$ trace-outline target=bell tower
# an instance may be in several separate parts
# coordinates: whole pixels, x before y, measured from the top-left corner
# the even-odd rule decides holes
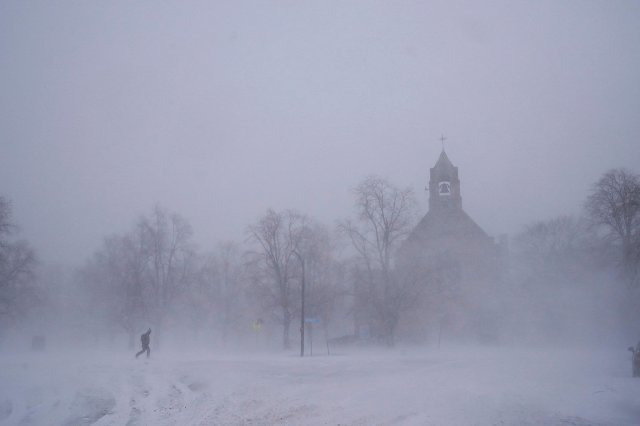
[[[449,328],[446,333],[464,339],[497,341],[501,329],[495,319],[501,315],[501,307],[485,297],[504,292],[502,277],[502,265],[506,263],[493,239],[463,210],[458,169],[452,164],[445,151],[444,136],[440,139],[443,143],[442,151],[430,171],[429,180],[429,209],[409,235],[398,253],[400,262],[406,262],[410,270],[425,271],[429,278],[424,280],[426,286],[435,283],[448,291],[439,294],[430,293],[424,301],[426,307],[441,303],[446,305],[446,321],[437,324],[433,324],[433,313],[426,309],[416,322],[424,321],[416,333],[426,333],[432,323],[435,327],[431,330],[439,334],[443,328]]]
[[[458,176],[458,168],[453,165],[443,149],[435,166],[430,169],[429,192],[429,211],[435,213],[462,210],[460,188],[460,182]]]

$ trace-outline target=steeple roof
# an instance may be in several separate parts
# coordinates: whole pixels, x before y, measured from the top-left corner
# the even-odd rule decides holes
[[[452,168],[454,167],[443,149],[440,155],[438,160],[435,165],[434,168]]]

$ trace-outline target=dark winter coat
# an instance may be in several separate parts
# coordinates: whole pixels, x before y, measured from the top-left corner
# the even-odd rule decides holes
[[[632,352],[632,376],[635,377],[640,377],[640,342],[636,348],[630,347],[627,349]]]
[[[147,348],[149,346],[150,342],[150,335],[151,331],[150,328],[147,332],[141,335],[141,340],[142,346],[143,348]]]

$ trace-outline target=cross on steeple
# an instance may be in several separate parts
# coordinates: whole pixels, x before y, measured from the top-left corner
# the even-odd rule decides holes
[[[444,150],[444,141],[448,139],[442,134],[440,138],[439,139],[441,142],[443,152]]]

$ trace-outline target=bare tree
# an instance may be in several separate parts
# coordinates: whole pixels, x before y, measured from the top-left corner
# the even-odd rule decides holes
[[[178,214],[170,214],[156,205],[151,215],[140,218],[131,231],[123,235],[112,236],[105,239],[103,245],[85,265],[80,271],[79,278],[84,284],[90,301],[100,301],[96,305],[101,309],[94,315],[101,315],[109,326],[123,329],[129,335],[129,344],[133,345],[138,331],[145,329],[151,324],[154,328],[154,343],[158,346],[167,317],[176,303],[183,300],[178,296],[191,290],[188,285],[194,280],[195,262],[195,252],[191,243],[191,226]]]
[[[313,221],[308,227],[300,246],[297,251],[305,265],[304,271],[306,284],[305,299],[305,313],[298,311],[302,326],[309,332],[301,334],[309,336],[306,340],[312,344],[308,348],[313,352],[313,335],[314,325],[321,326],[325,341],[328,345],[329,324],[333,317],[339,301],[345,294],[344,287],[344,266],[336,257],[336,241],[324,225]],[[301,345],[302,350],[305,345]]]
[[[171,214],[157,205],[149,217],[142,217],[138,224],[143,242],[149,261],[150,276],[149,283],[149,293],[151,309],[151,315],[156,329],[154,342],[157,346],[160,341],[165,320],[172,306],[172,302],[178,293],[187,289],[188,280],[193,278],[195,256],[191,241],[192,229],[188,222],[178,214]]]
[[[621,264],[625,280],[631,285],[637,285],[640,278],[639,270],[640,258],[640,176],[623,169],[614,169],[605,173],[593,186],[585,204],[587,213],[594,224],[603,226],[608,232],[608,236],[621,245],[622,259]]]
[[[289,210],[279,213],[269,209],[265,215],[254,224],[247,228],[248,239],[257,245],[257,250],[250,253],[255,273],[255,281],[261,288],[265,297],[264,301],[271,308],[277,309],[279,319],[283,327],[283,348],[290,348],[290,326],[294,316],[296,303],[295,294],[298,281],[294,278],[300,275],[300,264],[296,254],[305,249],[304,242],[308,236],[310,221],[306,216],[294,211]]]
[[[5,244],[5,239],[16,227],[11,221],[11,206],[9,200],[2,196],[0,196],[0,244]]]
[[[508,326],[520,337],[528,337],[565,340],[591,334],[596,335],[600,324],[606,322],[609,315],[621,316],[621,312],[611,313],[612,299],[616,293],[602,284],[607,282],[610,273],[609,262],[603,260],[607,255],[608,245],[603,245],[586,220],[569,216],[560,216],[548,220],[532,222],[514,237],[511,261],[511,285],[506,294],[498,295],[504,300],[508,300],[510,306],[517,306],[517,312],[513,310],[509,313],[511,319]]]
[[[35,301],[34,289],[32,285],[34,280],[36,262],[35,253],[25,241],[15,241],[10,238],[17,228],[11,221],[11,207],[9,201],[0,195],[0,320],[4,321],[13,319],[14,320]]]
[[[544,221],[538,221],[528,225],[515,237],[516,260],[527,267],[527,275],[536,277],[536,280],[543,282],[553,282],[559,278],[563,278],[578,269],[580,264],[590,261],[589,254],[591,246],[593,246],[592,237],[584,222],[571,216],[561,216]]]
[[[130,348],[134,347],[137,330],[148,317],[149,306],[145,302],[145,292],[149,277],[147,262],[148,256],[136,228],[132,233],[121,236],[112,236],[105,239],[102,246],[79,272],[79,278],[88,291],[88,298],[93,307],[92,315],[98,315],[102,317],[105,323],[123,329],[128,335]]]
[[[225,346],[228,342],[230,335],[241,333],[243,324],[248,324],[248,319],[243,323],[245,310],[243,305],[244,301],[243,292],[244,288],[242,263],[241,254],[237,244],[232,242],[226,242],[219,245],[215,251],[209,254],[201,260],[197,277],[188,296],[189,315],[194,323],[193,327],[195,331],[204,326],[219,332],[220,341]]]
[[[377,324],[377,334],[390,345],[394,344],[395,332],[401,312],[411,300],[406,284],[410,282],[401,279],[394,269],[394,255],[400,244],[410,232],[414,223],[415,213],[415,201],[410,188],[400,189],[381,177],[371,176],[358,185],[354,190],[356,217],[355,221],[347,221],[341,224],[340,228],[348,237],[366,274],[367,289],[366,294]]]

